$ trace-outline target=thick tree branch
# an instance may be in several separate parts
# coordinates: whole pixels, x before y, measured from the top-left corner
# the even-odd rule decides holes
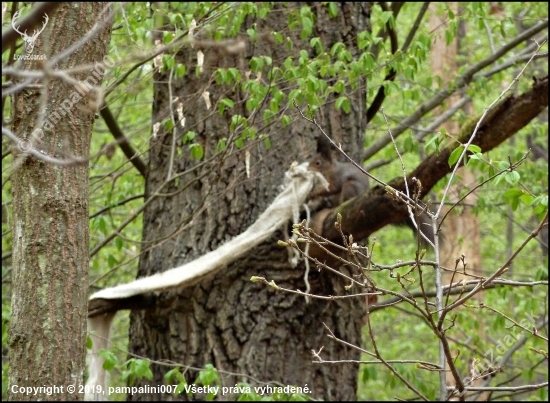
[[[411,29],[401,50],[404,54],[408,49],[421,22],[429,6],[430,2],[425,2],[422,7]],[[381,107],[385,99],[386,95],[384,87],[382,85],[367,111],[367,123],[369,123],[374,117]],[[388,23],[387,32],[390,37],[391,42],[392,54],[395,55],[398,48],[397,36],[395,30],[391,29]],[[383,81],[393,81],[396,76],[396,71],[392,68]],[[380,3],[385,12],[387,9],[387,4],[384,9],[385,3]],[[397,18],[397,13],[394,11],[395,18]],[[395,3],[392,3],[392,11],[393,9]]]
[[[367,111],[367,123],[371,121],[378,111],[382,105],[386,95],[384,86],[381,85],[376,96]],[[396,31],[391,27],[389,21],[387,22],[385,32],[390,39],[392,55],[396,54],[398,50],[398,43]],[[390,70],[383,81],[393,81],[396,76],[396,71],[391,67]],[[380,2],[379,4],[384,11],[390,11],[388,5],[384,2]],[[394,19],[398,16],[394,13]]]
[[[374,232],[387,225],[404,220],[409,215],[404,203],[395,200],[381,185],[369,189],[366,193],[339,206],[323,221],[323,236],[328,239],[337,242],[341,241],[341,235],[334,225],[337,213],[342,213],[342,228],[345,233],[352,233],[355,240],[365,239]],[[518,96],[508,96],[491,110],[481,124],[477,135],[472,144],[478,145],[484,153],[496,147],[519,131],[548,106],[548,76],[535,83],[530,90]],[[452,170],[447,161],[455,146],[450,146],[426,158],[407,178],[409,188],[413,188],[412,177],[416,178],[421,182],[422,186],[420,197],[424,196],[432,189],[434,185]],[[400,177],[388,184],[400,192],[405,192],[404,178]],[[462,143],[466,143],[471,135],[471,131],[463,129],[463,134],[458,140]]]
[[[146,309],[153,309],[160,305],[158,304],[159,298],[154,294],[151,293],[147,294],[143,294],[121,299],[107,300],[109,299],[98,299],[90,300],[88,304],[88,317],[92,317],[108,313],[111,313],[127,309],[133,310]]]
[[[108,106],[104,104],[100,109],[100,113],[109,129],[127,158],[141,174],[145,178],[147,173],[147,168],[144,162],[139,156],[138,152],[133,148],[129,141],[120,128],[115,118],[111,112]]]
[[[384,2],[378,2],[377,4],[381,7],[383,11],[391,11],[393,14],[395,20],[397,20],[398,15],[402,7],[406,3],[402,2],[392,2],[390,7]],[[390,34],[389,30],[391,30],[388,24],[377,34],[384,42]],[[379,46],[375,44],[372,44],[369,50],[372,55],[374,59],[378,59],[379,51]]]
[[[411,29],[408,34],[406,39],[401,50],[404,54],[407,51],[417,31],[420,26],[422,20],[429,7],[430,2],[424,2],[421,8]]]

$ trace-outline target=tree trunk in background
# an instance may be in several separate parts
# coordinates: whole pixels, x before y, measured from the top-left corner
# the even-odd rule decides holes
[[[290,53],[284,45],[278,45],[260,37],[258,42],[247,45],[243,54],[225,54],[219,49],[202,48],[205,55],[202,74],[196,76],[197,50],[187,47],[177,56],[189,69],[182,79],[171,79],[169,73],[155,73],[153,121],[160,122],[170,115],[170,84],[174,111],[182,107],[186,122],[183,129],[175,111],[173,117],[177,124],[173,133],[163,128],[152,138],[146,192],[148,199],[169,176],[170,159],[174,156],[174,174],[190,170],[179,182],[173,181],[161,190],[170,196],[158,197],[145,209],[143,235],[145,253],[141,255],[138,278],[180,265],[216,248],[249,227],[279,192],[284,174],[293,161],[306,161],[315,151],[314,137],[320,133],[314,126],[300,118],[293,107],[285,112],[293,118],[293,123],[285,129],[279,121],[266,127],[261,119],[264,109],[260,109],[254,119],[244,107],[247,95],[231,86],[214,84],[210,80],[216,67],[236,67],[244,77],[250,56],[270,55],[275,66],[282,64]],[[344,364],[335,366],[314,364],[311,350],[324,348],[321,355],[327,359],[359,359],[359,352],[328,339],[324,323],[338,336],[356,345],[360,344],[364,310],[363,299],[347,299],[329,302],[316,300],[307,305],[303,297],[276,291],[262,284],[250,282],[251,276],[263,276],[283,287],[305,290],[303,261],[294,269],[290,264],[287,250],[277,246],[277,240],[289,238],[290,226],[220,273],[193,287],[163,294],[158,309],[131,312],[130,351],[153,360],[166,360],[202,369],[209,362],[219,369],[223,386],[233,386],[239,381],[261,386],[263,382],[277,382],[284,385],[308,386],[315,398],[353,400],[356,396],[358,365]],[[327,50],[337,41],[344,42],[354,57],[360,53],[356,47],[357,33],[369,29],[370,4],[366,3],[341,3],[337,18],[329,18],[327,9],[318,3],[310,7],[317,17],[313,36],[319,36]],[[332,98],[317,116],[325,130],[355,158],[362,151],[365,114],[366,87],[363,81],[351,100],[352,110],[349,115],[337,112]],[[241,149],[234,147],[228,114],[218,114],[218,103],[223,98],[231,98],[235,104],[233,112],[249,118],[249,125],[269,136],[271,147],[267,148],[262,140],[248,140]],[[264,20],[250,18],[243,24],[242,33],[256,22],[258,33],[282,32],[288,36],[288,9],[277,4],[273,13]],[[344,293],[344,283],[333,275],[312,269],[309,276],[313,294],[332,295]],[[182,137],[188,130],[196,133],[195,140],[204,147],[204,165],[190,158],[187,146],[182,144]],[[153,364],[154,379],[146,384],[164,383],[163,375],[169,368]],[[133,400],[176,399],[169,395],[138,394],[128,397]],[[228,150],[218,154],[216,147],[221,138],[227,138]],[[184,376],[193,384],[198,372],[189,369]],[[184,400],[203,399],[204,395],[187,396],[184,392],[177,399]],[[203,97],[207,90],[212,106],[209,110]],[[299,38],[295,38],[294,52],[301,48]],[[294,9],[299,9],[304,4],[290,3]],[[174,134],[178,150],[172,150]],[[219,399],[235,399],[230,394]]]
[[[451,268],[455,266],[455,261],[463,253],[466,257],[469,269],[478,271],[481,267],[480,238],[478,217],[472,213],[472,206],[476,205],[477,197],[475,193],[470,195],[463,201],[462,205],[449,214],[444,222],[442,231],[444,238],[442,249],[442,265]],[[447,45],[442,33],[446,26],[445,17],[439,17],[435,11],[439,6],[434,2],[430,5],[431,13],[429,22],[431,31],[435,33],[432,48],[432,72],[442,78],[443,85],[447,85],[450,77],[454,77],[459,67],[457,63],[459,37],[455,38],[451,44]],[[462,167],[457,172],[455,183],[450,189],[448,203],[456,203],[463,195],[466,189],[471,189],[477,182],[475,176],[470,169]],[[443,126],[455,139],[461,130],[455,121],[446,122]],[[456,16],[459,12],[458,3],[447,3]],[[449,98],[448,102],[449,106],[458,101],[460,94]],[[444,275],[447,281],[451,280],[451,275],[447,271]],[[454,281],[461,280],[456,273]],[[465,107],[471,110],[471,104]],[[444,208],[444,212],[449,210]]]
[[[481,261],[479,219],[472,211],[472,206],[476,205],[477,197],[474,192],[461,202],[460,206],[453,209],[446,218],[442,226],[443,240],[441,244],[441,265],[451,269],[457,267],[457,273],[443,272],[443,284],[470,279],[462,274],[461,262],[458,267],[456,261],[464,254],[468,272],[481,274]],[[431,62],[433,74],[442,78],[443,87],[448,84],[451,77],[455,76],[459,66],[457,62],[459,47],[460,34],[447,46],[443,33],[447,28],[446,14],[442,17],[437,14],[437,9],[443,9],[436,3],[431,3],[430,8],[430,17],[429,21],[430,31],[435,34],[432,45]],[[475,176],[469,168],[461,167],[457,172],[447,198],[446,203],[455,203],[470,189],[477,183]],[[456,121],[448,121],[443,126],[453,138],[457,138],[461,128]],[[455,15],[459,15],[458,3],[454,2],[447,5]],[[447,104],[451,105],[459,100],[461,95],[458,93],[448,99]],[[447,374],[447,385],[454,386],[455,382],[450,370]],[[442,217],[450,209],[446,206],[442,211]],[[481,291],[475,298],[479,300],[483,298]],[[471,104],[464,106],[471,111]]]
[[[88,283],[89,240],[88,193],[88,163],[66,167],[49,164],[22,153],[16,145],[13,149],[15,170],[13,174],[13,286],[11,316],[9,335],[9,384],[21,387],[63,386],[63,392],[48,395],[44,389],[33,395],[9,392],[9,400],[79,400],[78,386],[83,384],[85,353]],[[76,102],[73,85],[56,80],[44,83],[48,90],[47,111],[43,117],[54,123],[51,130],[44,130],[42,141],[35,141],[35,148],[57,158],[71,155],[88,158],[95,109],[90,106],[95,97],[85,97]],[[63,3],[49,18],[46,28],[39,37],[32,54],[37,55],[46,54],[48,60],[83,37],[92,27],[107,3]],[[14,102],[14,132],[21,138],[30,139],[33,130],[38,129],[43,89],[27,89],[20,92]],[[102,60],[106,53],[110,38],[110,22],[97,35],[56,65],[56,69],[65,69]],[[27,61],[22,68],[39,70],[41,62]],[[73,106],[63,113],[60,105],[66,99]],[[78,80],[85,80],[91,73],[87,72],[75,75]],[[74,394],[67,390],[68,385],[77,385]],[[57,112],[64,116],[55,118]]]

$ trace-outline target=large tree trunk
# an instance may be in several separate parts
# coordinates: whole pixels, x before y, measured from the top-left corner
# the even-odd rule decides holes
[[[298,117],[292,108],[286,112],[295,118],[291,126],[285,128],[279,123],[262,128],[263,108],[249,124],[270,135],[271,147],[266,149],[263,141],[250,140],[240,149],[231,144],[230,117],[227,113],[220,116],[216,109],[221,98],[231,98],[236,106],[232,113],[250,117],[244,106],[246,95],[230,86],[213,85],[209,82],[216,67],[237,67],[244,77],[250,56],[268,54],[276,65],[280,65],[290,53],[285,46],[260,39],[258,43],[248,44],[243,54],[224,55],[219,49],[202,48],[205,58],[202,74],[196,76],[193,68],[197,63],[197,49],[187,48],[177,55],[190,71],[180,80],[170,79],[169,73],[156,73],[154,95],[154,122],[159,122],[182,105],[186,126],[182,129],[175,113],[176,127],[172,133],[161,129],[152,140],[146,189],[148,199],[158,190],[169,175],[170,159],[175,157],[172,175],[193,169],[178,182],[171,181],[145,210],[143,236],[145,250],[140,261],[138,277],[145,276],[180,265],[214,249],[245,230],[270,203],[278,192],[284,173],[294,160],[304,161],[314,153],[317,128]],[[131,312],[130,351],[153,360],[168,360],[201,369],[210,362],[220,371],[223,385],[232,386],[239,382],[277,382],[285,385],[308,386],[316,398],[352,400],[356,397],[357,364],[334,366],[313,364],[312,349],[324,348],[321,354],[328,359],[359,359],[358,352],[328,339],[324,323],[338,336],[354,344],[359,345],[364,312],[363,299],[345,299],[331,302],[314,300],[307,305],[304,297],[277,291],[263,284],[250,282],[251,276],[260,275],[284,287],[305,290],[303,262],[294,268],[290,265],[287,250],[276,245],[277,239],[289,238],[289,230],[278,232],[276,236],[218,274],[190,288],[162,294],[156,309]],[[329,19],[327,9],[319,3],[311,10],[317,15],[314,36],[320,36],[327,50],[339,40],[356,56],[355,39],[358,33],[369,28],[370,5],[366,3],[348,3],[340,5],[338,17]],[[318,116],[326,131],[354,157],[358,157],[362,148],[362,134],[365,127],[365,83],[354,93],[351,114],[337,112],[333,101],[326,104]],[[312,270],[308,277],[313,293],[327,295],[343,294],[345,283],[329,273]],[[287,36],[287,8],[277,4],[276,11],[265,20],[247,20],[241,30],[258,23],[258,32],[284,31]],[[187,146],[182,144],[182,134],[194,130],[197,142],[204,147],[204,165],[190,158]],[[154,379],[147,384],[162,383],[167,368],[153,365]],[[224,137],[229,139],[227,152],[216,153],[217,142]],[[157,395],[141,394],[128,397],[142,400],[159,399]],[[189,370],[185,376],[189,383],[194,383],[197,372]],[[202,96],[208,90],[213,107],[208,109]],[[197,399],[205,396],[181,394],[178,399]],[[174,134],[177,148],[183,148],[183,157],[172,148]],[[174,102],[170,109],[170,93]],[[232,399],[228,394],[220,399]]]
[[[83,384],[85,353],[89,258],[88,171],[87,162],[65,166],[53,165],[21,152],[19,148],[14,147],[13,202],[13,278],[12,307],[9,334],[9,384],[18,387],[59,387],[51,393],[47,388],[39,389],[37,395],[18,393],[19,389],[8,389],[9,400],[79,400],[78,386]],[[25,89],[19,93],[14,101],[14,131],[20,138],[32,141],[35,148],[52,157],[68,159],[67,155],[88,158],[95,110],[91,104],[95,96],[85,97],[77,101],[76,90],[71,84],[58,80],[42,81],[43,89]],[[33,55],[46,55],[48,60],[76,42],[92,28],[107,3],[63,3],[56,12],[49,14],[49,20],[34,47]],[[73,53],[57,62],[56,69],[65,69],[102,60],[106,53],[110,35],[110,23],[106,23],[96,36]],[[41,61],[25,61],[23,69],[41,70]],[[46,89],[48,96],[46,104],[47,113],[41,109],[41,95]],[[86,71],[75,76],[78,80],[85,80],[91,73]],[[30,142],[20,142],[20,149],[26,149]],[[71,391],[68,385],[77,385]]]

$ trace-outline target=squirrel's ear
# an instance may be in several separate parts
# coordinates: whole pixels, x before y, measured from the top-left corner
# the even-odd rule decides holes
[[[332,161],[331,145],[330,141],[323,135],[321,135],[317,137],[317,153],[321,155],[325,160]]]

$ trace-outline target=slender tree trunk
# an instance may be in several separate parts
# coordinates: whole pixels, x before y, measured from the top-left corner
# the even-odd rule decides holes
[[[63,167],[50,164],[23,153],[16,145],[14,149],[13,198],[13,278],[12,307],[9,334],[9,400],[79,400],[78,386],[83,384],[85,352],[88,284],[89,241],[88,194],[88,162]],[[42,81],[42,89],[25,89],[19,93],[14,101],[14,133],[26,141],[19,143],[23,149],[32,142],[35,148],[54,158],[68,159],[72,156],[88,158],[95,108],[92,104],[96,97],[94,90],[83,96],[72,84],[58,80]],[[107,3],[64,3],[51,15],[45,29],[34,46],[33,55],[46,55],[48,60],[83,37],[98,20]],[[95,62],[101,62],[106,53],[110,37],[110,22],[94,36],[73,53],[59,61],[55,67],[60,70]],[[53,390],[42,388],[35,394],[20,394],[20,387],[48,387],[56,385],[59,389]],[[40,70],[41,62],[26,61],[23,68]],[[104,70],[99,70],[100,77],[90,82],[100,87]],[[82,81],[93,74],[86,72],[73,76]],[[47,94],[46,110],[41,109],[42,94]]]
[[[476,194],[471,194],[463,202],[463,206],[456,207],[447,217],[442,227],[443,239],[441,250],[441,264],[445,267],[454,268],[459,257],[464,254],[468,272],[478,272],[481,267],[480,235],[479,220],[472,210],[472,206],[476,204],[477,198]],[[450,44],[446,44],[445,39],[442,34],[443,29],[447,29],[446,16],[442,18],[436,12],[439,4],[433,3],[430,6],[431,13],[430,20],[430,31],[437,33],[432,46],[432,69],[434,74],[443,78],[443,85],[447,85],[450,77],[453,77],[458,70],[457,55],[458,57],[460,34]],[[448,203],[455,203],[462,197],[465,190],[473,187],[476,182],[476,178],[471,169],[462,166],[457,172],[455,183],[449,190]],[[445,284],[469,279],[461,273],[463,267],[459,266],[456,273],[443,272],[443,279]],[[456,138],[460,132],[460,128],[456,122],[447,122],[443,126],[452,137]],[[459,6],[457,2],[447,3],[455,15],[459,15]],[[447,386],[456,384],[449,370],[446,374]],[[448,100],[450,104],[458,101],[460,93]],[[444,208],[441,212],[446,213],[450,208]],[[477,299],[482,298],[482,293],[478,293]],[[464,108],[472,109],[470,104]]]
[[[478,270],[481,266],[479,219],[472,211],[472,206],[476,204],[477,196],[472,193],[463,202],[464,206],[457,207],[454,213],[449,214],[444,224],[443,230],[444,238],[442,254],[442,264],[447,267],[454,267],[455,261],[462,253],[466,255],[469,269]],[[449,78],[453,77],[459,66],[457,62],[459,37],[455,38],[451,44],[447,45],[445,39],[441,33],[446,26],[446,20],[440,18],[435,11],[438,7],[436,3],[431,3],[430,8],[432,12],[430,18],[430,30],[436,33],[432,49],[432,67],[433,73],[443,78],[443,85],[448,84]],[[458,171],[457,183],[451,187],[448,202],[453,203],[462,197],[464,190],[470,188],[475,185],[476,181],[475,175],[468,168],[462,167]],[[460,128],[456,122],[448,122],[443,126],[455,139],[460,132]],[[458,3],[448,3],[450,7],[457,16],[459,12]],[[449,98],[449,105],[458,102],[458,95]],[[455,274],[454,281],[458,281],[462,278]],[[446,273],[446,280],[450,281],[451,275]],[[465,107],[471,110],[471,104]]]
[[[144,245],[148,245],[141,257],[138,276],[145,276],[177,266],[215,248],[245,230],[270,203],[278,192],[285,172],[293,161],[306,161],[315,151],[314,136],[320,134],[314,126],[301,119],[292,107],[286,113],[293,117],[293,123],[285,128],[280,122],[264,127],[261,117],[269,104],[269,98],[254,118],[244,107],[247,94],[228,86],[210,84],[213,70],[218,67],[236,67],[242,75],[247,74],[249,57],[267,54],[277,67],[292,53],[284,46],[260,39],[257,43],[248,44],[242,54],[224,54],[222,49],[202,49],[205,55],[203,71],[197,76],[193,67],[197,64],[197,49],[186,48],[178,61],[188,66],[188,72],[182,79],[172,80],[168,72],[155,75],[154,104],[154,122],[161,122],[173,111],[183,108],[185,127],[181,127],[179,117],[174,112],[175,130],[167,132],[162,128],[152,140],[146,191],[149,198],[169,176],[170,160],[175,159],[172,175],[190,170],[179,182],[171,181],[161,192],[170,195],[156,198],[144,212]],[[362,299],[305,302],[304,297],[277,291],[262,284],[250,282],[251,276],[263,276],[283,287],[305,290],[303,262],[292,268],[287,250],[276,245],[277,240],[290,237],[290,230],[286,229],[242,259],[229,266],[225,271],[190,288],[163,294],[156,309],[131,313],[130,352],[156,360],[168,360],[201,369],[209,362],[219,369],[223,386],[234,386],[238,381],[261,386],[266,382],[307,387],[315,398],[352,400],[356,398],[357,364],[345,364],[334,366],[313,364],[312,348],[326,359],[359,359],[359,353],[328,338],[323,322],[339,337],[359,346],[364,308]],[[355,57],[359,52],[355,46],[358,32],[369,29],[370,4],[366,3],[346,3],[340,6],[338,17],[329,19],[327,7],[318,3],[311,8],[316,16],[315,36],[319,36],[328,50],[337,41],[344,42]],[[351,114],[336,112],[332,98],[317,117],[327,132],[355,157],[360,155],[365,118],[365,83],[361,83],[352,100]],[[218,104],[222,98],[233,99],[236,113],[249,118],[248,125],[269,136],[271,147],[267,148],[262,140],[247,140],[243,148],[234,147],[235,134],[230,129],[230,115],[218,113]],[[257,30],[269,37],[272,30],[295,36],[288,28],[288,8],[275,4],[276,11],[264,20],[250,18],[243,24],[242,32],[257,22]],[[314,294],[333,295],[345,293],[343,282],[332,274],[312,269],[308,277]],[[200,165],[190,158],[187,145],[182,144],[182,136],[188,131],[196,132],[195,140],[204,148],[206,164]],[[166,367],[153,365],[154,379],[146,384],[162,383]],[[128,397],[134,400],[160,399],[157,395],[141,394]],[[222,138],[227,138],[228,150],[218,154],[216,147]],[[184,376],[193,384],[198,372],[189,369]],[[203,399],[204,395],[189,396],[182,394],[177,399]],[[299,38],[295,38],[294,51],[301,48]],[[212,106],[210,110],[204,100],[206,91]],[[304,4],[292,3],[292,8],[299,10]],[[233,399],[234,395],[223,395],[220,399]],[[163,401],[176,398],[162,396]]]

